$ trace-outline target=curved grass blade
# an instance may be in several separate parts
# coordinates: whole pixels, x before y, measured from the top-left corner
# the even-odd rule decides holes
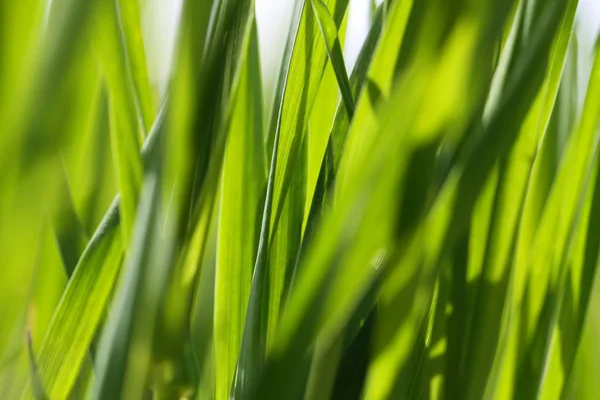
[[[120,196],[116,196],[99,226],[87,245],[78,263],[53,316],[37,356],[39,373],[50,398],[66,398],[71,391],[100,321],[118,273],[123,253],[123,247],[120,229],[119,204]],[[163,122],[165,105],[146,140],[142,153],[145,159],[154,149],[159,132]],[[23,398],[29,398],[29,383],[24,391]]]
[[[45,336],[37,356],[40,376],[50,398],[66,398],[70,392],[102,316],[120,266],[122,255],[121,237],[118,224],[118,202],[116,200],[85,250],[63,295]],[[23,399],[29,398],[29,384],[23,395]]]

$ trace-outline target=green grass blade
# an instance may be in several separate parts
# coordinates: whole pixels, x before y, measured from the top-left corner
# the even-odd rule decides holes
[[[106,76],[109,98],[109,120],[112,152],[117,174],[121,196],[120,206],[121,210],[123,235],[125,244],[129,243],[135,218],[137,205],[143,178],[143,165],[139,154],[141,146],[142,131],[139,126],[134,95],[127,67],[127,50],[121,36],[119,21],[118,5],[114,2],[107,2],[101,10],[100,18],[99,43],[102,63]]]
[[[489,228],[485,256],[474,301],[475,307],[470,317],[471,332],[466,332],[467,338],[478,338],[466,344],[466,366],[462,376],[478,376],[477,379],[470,380],[465,389],[467,398],[479,398],[490,380],[489,374],[499,345],[504,317],[505,301],[511,276],[515,251],[515,239],[518,235],[518,228],[524,205],[527,190],[536,158],[537,149],[542,146],[550,120],[557,95],[575,13],[576,2],[572,2],[557,37],[556,44],[550,59],[551,63],[545,83],[521,130],[520,136],[507,160],[500,161],[500,176]]]
[[[166,296],[164,310],[170,310],[161,315],[160,352],[176,360],[181,359],[181,353],[189,338],[190,315],[201,266],[205,251],[221,173],[227,138],[234,116],[234,105],[242,89],[240,83],[242,67],[248,55],[251,28],[254,20],[252,1],[224,1],[216,4],[213,30],[209,30],[209,36],[199,76],[181,78],[192,79],[197,86],[192,98],[186,98],[191,102],[182,106],[186,109],[193,103],[203,112],[195,113],[188,126],[175,126],[171,138],[180,142],[171,144],[173,151],[167,158],[167,171],[179,171],[179,175],[171,178],[175,180],[173,210],[176,215],[173,223],[177,232],[177,246],[181,246],[178,264]],[[180,111],[176,101],[171,112],[176,116]],[[185,57],[180,67],[185,71],[189,66]],[[176,90],[189,90],[179,87],[184,81],[176,83]],[[189,145],[184,149],[179,147],[185,142]],[[175,166],[184,160],[186,165]],[[171,159],[179,149],[178,157]],[[187,49],[195,54],[197,49]]]
[[[250,288],[253,264],[255,259],[258,240],[261,201],[266,182],[266,165],[262,119],[260,77],[260,67],[258,57],[258,43],[255,23],[252,23],[251,36],[239,82],[239,92],[233,108],[233,115],[227,142],[221,180],[221,190],[218,232],[214,322],[215,387],[215,399],[228,399],[230,392],[240,347]]]
[[[299,244],[299,239],[294,243],[281,243],[287,248],[282,252],[291,255],[292,262],[285,262],[269,265],[271,242],[277,233],[279,222],[287,218],[282,218],[284,207],[292,179],[292,170],[300,165],[303,171],[302,159],[305,132],[313,103],[315,99],[326,61],[326,50],[322,40],[318,36],[318,31],[310,5],[303,1],[298,3],[295,16],[298,20],[297,30],[292,29],[288,38],[288,45],[278,87],[281,93],[275,95],[276,101],[271,118],[277,117],[277,123],[273,119],[270,127],[275,131],[269,133],[268,138],[273,138],[273,147],[259,241],[242,344],[242,351],[238,362],[232,395],[238,398],[246,398],[254,389],[265,358],[269,329],[274,329],[274,323],[269,319],[278,318],[278,315],[269,315],[269,309],[273,310],[281,300],[280,290],[269,287],[269,277],[278,276],[286,276],[293,265],[293,259]],[[291,221],[297,221],[291,225],[286,224],[286,229],[281,231],[282,239],[287,242],[294,231],[302,231],[303,207],[303,197],[298,203],[298,211],[293,211],[289,217]],[[334,21],[339,23],[346,11],[347,0],[331,0],[326,4],[334,10]],[[269,291],[275,291],[276,298],[268,297]],[[299,200],[295,197],[291,202]]]
[[[104,313],[104,308],[107,303],[119,270],[123,253],[123,247],[120,229],[119,203],[120,197],[116,196],[96,231],[90,240],[79,261],[51,321],[37,356],[40,375],[50,398],[64,398],[70,393],[98,326]],[[143,157],[147,158],[156,145],[156,140],[163,122],[164,114],[161,112],[142,149]],[[22,398],[29,398],[27,387]]]
[[[343,152],[344,147],[350,122],[350,118],[342,104],[338,104],[330,131],[324,156],[320,164],[316,186],[313,193],[308,192],[307,197],[308,210],[305,216],[306,221],[303,238],[303,242],[308,242],[320,217],[324,215],[326,206],[331,200],[335,179]],[[381,9],[376,15],[351,75],[350,82],[353,98],[358,96],[363,88],[368,69],[382,30],[382,14]],[[295,276],[296,271],[291,275]]]
[[[27,336],[27,347],[29,359],[31,375],[32,387],[33,392],[35,400],[46,400],[47,398],[40,376],[38,371],[32,344],[31,334],[28,331]]]
[[[600,87],[600,58],[597,54],[590,81],[588,92],[580,123],[570,138],[550,193],[547,204],[542,215],[538,231],[530,253],[530,273],[525,288],[525,305],[522,313],[527,313],[528,319],[523,327],[525,334],[522,344],[525,353],[542,348],[544,357],[522,366],[531,380],[517,382],[523,385],[519,390],[530,390],[538,394],[544,374],[548,349],[547,341],[552,337],[553,327],[562,297],[563,280],[568,268],[566,261],[572,238],[580,219],[581,205],[597,152],[598,141],[596,133],[600,111],[600,103],[597,98],[597,92]]]
[[[154,119],[156,110],[155,101],[149,79],[141,25],[142,14],[140,9],[144,2],[136,1],[126,1],[118,0],[116,3],[116,9],[121,39],[125,51],[128,74],[130,74],[133,82],[135,102],[141,124],[141,129],[145,135],[150,128]]]
[[[79,262],[58,306],[37,356],[38,365],[40,376],[50,398],[66,398],[73,387],[83,361],[101,318],[120,266],[122,255],[122,245],[118,222],[118,203],[114,202],[109,212],[90,241]],[[22,398],[29,398],[29,391],[27,387]]]
[[[333,67],[340,90],[341,96],[349,116],[351,119],[354,112],[354,103],[343,56],[340,41],[338,37],[338,29],[333,18],[328,9],[326,4],[321,0],[311,0],[311,4],[317,20],[323,39],[325,43],[328,57]]]
[[[270,168],[275,169],[273,191],[273,213],[269,213],[269,230],[271,236],[277,228],[278,218],[284,203],[293,168],[303,161],[298,154],[303,142],[311,109],[315,99],[327,59],[326,48],[320,36],[314,13],[307,2],[301,1],[297,7],[303,7],[297,30],[291,30],[288,43],[293,43],[289,65],[284,64],[282,70],[287,71],[284,87],[280,88],[283,92],[280,103],[274,105],[278,112],[274,112],[272,117],[277,116],[277,124],[270,127],[277,133],[269,133],[277,143],[276,157]],[[347,8],[347,0],[328,0],[325,6],[333,11],[333,20],[336,26],[340,25]]]
[[[366,80],[368,85],[367,90],[363,90],[358,98],[354,118],[347,134],[348,139],[344,148],[336,193],[342,192],[347,184],[347,178],[350,174],[351,165],[357,167],[361,162],[354,153],[366,151],[368,147],[365,143],[368,139],[367,135],[360,135],[353,132],[363,132],[371,129],[376,123],[376,107],[380,101],[389,96],[394,76],[394,71],[406,31],[413,4],[412,0],[405,1],[395,1],[388,12],[385,28],[375,51],[372,62],[369,67]]]
[[[81,223],[77,215],[71,194],[65,171],[63,166],[60,184],[60,208],[53,217],[53,224],[57,242],[58,242],[64,267],[68,277],[72,275],[78,260],[86,245],[89,239],[85,233]]]
[[[160,231],[162,227],[158,219],[158,211],[159,185],[157,172],[153,171],[148,173],[145,179],[144,188],[135,225],[134,234],[127,257],[127,261],[121,283],[112,306],[108,321],[104,329],[98,350],[94,399],[102,400],[122,397],[133,398],[141,398],[143,391],[143,384],[150,361],[149,354],[152,344],[152,335],[161,293],[165,286],[167,274],[164,266],[160,265],[162,260]],[[136,369],[142,374],[136,376],[132,368]],[[138,386],[136,388],[127,390],[129,386]],[[143,335],[148,339],[142,340],[139,335]],[[147,355],[143,357],[144,350]]]

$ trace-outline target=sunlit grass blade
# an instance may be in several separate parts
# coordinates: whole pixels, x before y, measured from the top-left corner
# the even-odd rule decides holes
[[[66,398],[73,387],[83,361],[101,318],[120,266],[122,255],[122,245],[118,222],[118,204],[114,202],[109,213],[86,248],[66,288],[37,356],[38,365],[40,376],[50,398]],[[22,398],[30,398],[28,386]]]
[[[600,57],[597,55],[590,79],[587,96],[580,122],[571,135],[542,215],[535,239],[530,251],[530,270],[523,293],[524,303],[521,313],[529,316],[521,328],[524,335],[520,342],[520,353],[524,356],[534,351],[541,351],[541,357],[522,364],[521,379],[517,381],[518,389],[526,393],[539,393],[544,377],[549,348],[548,343],[553,334],[553,329],[564,293],[564,280],[569,269],[567,258],[574,233],[581,219],[580,215],[583,201],[594,161],[597,156],[598,140],[596,133],[600,111],[598,92],[600,88]],[[529,379],[523,380],[526,375]]]
[[[168,171],[178,163],[185,162],[179,165],[179,175],[171,178],[175,180],[172,211],[175,215],[171,223],[176,231],[176,249],[180,250],[179,258],[165,299],[157,348],[164,358],[172,358],[178,365],[189,339],[190,313],[204,255],[219,185],[228,134],[235,115],[234,106],[242,89],[240,84],[242,67],[247,57],[254,18],[252,1],[221,1],[217,3],[211,27],[208,31],[207,44],[197,76],[183,76],[175,82],[175,89],[187,91],[188,87],[178,87],[179,83],[189,85],[183,78],[190,79],[197,85],[189,100],[203,111],[195,114],[183,126],[174,126],[171,137],[180,143],[171,143],[171,154],[166,157]],[[185,58],[191,55],[183,51],[180,68],[185,71],[190,61]],[[176,116],[179,112],[176,101],[171,112]],[[198,49],[184,49],[194,54]],[[186,142],[188,147],[179,148]],[[170,158],[177,154],[178,158]]]
[[[510,299],[506,302],[516,251],[516,239],[526,196],[539,147],[543,146],[542,141],[551,136],[546,134],[557,94],[575,14],[576,2],[572,2],[557,35],[556,43],[550,58],[551,62],[546,80],[522,127],[519,138],[509,156],[499,162],[499,177],[488,229],[486,248],[479,279],[474,289],[473,308],[468,324],[471,330],[465,333],[464,371],[455,371],[461,376],[478,376],[478,379],[469,380],[465,388],[454,388],[469,398],[479,398],[487,390],[493,392],[495,377],[489,376],[496,354],[502,354],[501,338],[506,314],[510,308]],[[456,363],[456,369],[462,368]]]
[[[156,105],[149,79],[141,23],[143,2],[135,1],[126,1],[118,0],[116,3],[116,8],[120,34],[120,38],[125,49],[125,55],[128,73],[124,75],[131,74],[134,90],[135,102],[138,116],[141,121],[141,129],[145,136],[150,128],[155,116],[155,111]]]
[[[50,397],[64,398],[70,393],[98,326],[104,314],[104,308],[107,303],[119,270],[123,253],[123,246],[119,226],[120,222],[119,209],[120,196],[116,196],[96,231],[88,243],[77,265],[51,321],[37,356],[40,375]],[[147,157],[156,145],[156,140],[163,122],[164,116],[161,112],[142,149],[143,157]],[[23,398],[30,398],[26,387]]]
[[[317,20],[322,36],[325,43],[328,57],[333,67],[340,90],[341,96],[345,106],[347,113],[351,119],[354,112],[354,101],[347,74],[339,38],[338,37],[338,29],[333,18],[328,9],[326,4],[321,0],[311,0],[311,4],[317,18]]]
[[[289,275],[299,244],[299,237],[295,240],[291,237],[296,231],[300,236],[302,227],[304,199],[303,195],[305,183],[295,184],[303,189],[297,192],[302,198],[290,199],[290,215],[282,216],[292,178],[293,168],[305,169],[303,156],[304,138],[310,112],[320,83],[326,60],[326,49],[319,35],[314,13],[308,3],[302,1],[297,4],[294,16],[298,24],[289,33],[286,53],[277,90],[282,92],[275,95],[274,111],[271,115],[272,119],[267,137],[269,151],[269,141],[273,138],[272,152],[258,247],[241,351],[232,392],[236,398],[248,398],[257,384],[267,350],[267,338],[271,336],[268,331],[277,328],[271,319],[277,320],[283,290],[269,286],[269,277]],[[331,0],[326,4],[334,10],[334,21],[339,25],[346,11],[347,0]],[[283,262],[270,263],[272,240],[285,246]],[[289,221],[281,231],[277,232],[279,223],[283,219]],[[298,209],[291,206],[298,203]],[[277,240],[277,233],[282,236]]]
[[[144,172],[140,154],[142,132],[137,115],[134,91],[127,65],[127,54],[126,41],[121,39],[121,30],[117,3],[111,1],[104,4],[99,13],[99,51],[107,83],[109,104],[109,123],[111,135],[111,146],[121,194],[120,211],[122,219],[121,229],[123,229],[124,243],[128,244],[131,237],[131,230],[133,226]]]
[[[310,239],[316,226],[317,221],[324,215],[326,205],[331,202],[335,179],[342,156],[347,134],[351,119],[344,106],[340,102],[336,109],[333,123],[330,129],[324,156],[320,164],[316,185],[314,192],[308,191],[307,196],[307,210],[305,214],[305,229],[303,235],[303,248]],[[356,97],[361,93],[370,63],[380,36],[382,27],[382,12],[378,11],[357,60],[349,81],[352,91],[352,98]],[[292,275],[296,274],[295,270]]]
[[[215,382],[215,396],[217,400],[229,398],[240,347],[251,282],[253,264],[256,256],[259,230],[261,202],[266,183],[266,164],[261,106],[262,99],[257,31],[254,21],[251,28],[249,45],[244,56],[237,97],[232,107],[232,116],[225,153],[221,178],[215,287],[214,332]]]
[[[387,18],[383,17],[386,22],[381,38],[377,44],[372,62],[369,66],[366,79],[367,89],[362,91],[356,102],[355,114],[347,133],[348,139],[343,152],[342,165],[348,164],[348,167],[343,167],[338,178],[339,183],[336,188],[336,193],[343,192],[350,169],[349,165],[360,166],[360,161],[354,153],[367,151],[368,147],[365,143],[371,135],[357,134],[353,132],[363,132],[371,129],[376,123],[376,105],[389,96],[393,81],[396,64],[406,31],[413,4],[412,0],[406,1],[395,1],[388,12]]]

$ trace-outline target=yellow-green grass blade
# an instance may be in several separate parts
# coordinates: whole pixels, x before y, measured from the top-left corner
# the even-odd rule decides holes
[[[82,225],[76,212],[69,185],[67,181],[65,168],[63,166],[59,180],[60,191],[59,196],[59,207],[53,218],[53,226],[56,238],[60,251],[63,264],[68,277],[71,276],[80,257],[89,239],[85,233]]]
[[[283,288],[282,281],[290,272],[298,247],[302,228],[305,184],[303,180],[306,166],[304,137],[313,103],[315,99],[326,61],[326,50],[318,31],[314,13],[308,3],[302,1],[297,3],[280,74],[270,128],[267,138],[267,147],[270,151],[272,139],[272,152],[258,247],[240,357],[231,394],[237,398],[247,398],[254,390],[266,355],[269,330],[274,330]],[[326,4],[334,10],[334,19],[338,25],[346,11],[347,1],[332,0]],[[283,214],[289,189],[292,183],[299,189]],[[284,261],[270,264],[271,257]],[[278,233],[280,221],[286,227]],[[293,179],[294,167],[300,173]],[[273,285],[268,284],[274,277],[278,278]],[[298,178],[303,182],[292,182]]]
[[[581,336],[571,373],[565,382],[563,390],[561,394],[561,398],[572,400],[579,399],[592,400],[596,394],[595,389],[597,386],[597,377],[600,370],[600,362],[596,356],[598,352],[600,327],[599,315],[591,306],[584,315],[585,321],[582,327]],[[599,295],[599,276],[596,272],[590,283],[591,289],[590,300],[589,305],[596,304],[600,300]]]
[[[117,276],[123,253],[123,246],[120,231],[119,202],[121,197],[117,196],[113,201],[83,253],[55,311],[37,356],[40,375],[50,398],[65,398],[70,392],[104,313],[104,308],[107,303]],[[143,157],[146,158],[156,145],[156,140],[163,122],[164,115],[161,111],[142,149]],[[23,397],[28,399],[29,391],[26,387]]]
[[[175,226],[177,246],[181,249],[175,270],[165,299],[164,310],[170,310],[162,314],[160,337],[158,348],[163,357],[181,358],[182,344],[188,343],[191,308],[200,270],[201,262],[204,256],[215,201],[218,190],[226,141],[234,115],[234,104],[241,90],[240,80],[242,67],[247,56],[254,20],[253,1],[239,0],[219,2],[215,10],[216,16],[205,53],[205,62],[201,67],[203,72],[194,79],[197,85],[197,91],[189,100],[201,110],[184,126],[174,126],[171,137],[180,141],[178,145],[172,142],[171,155],[167,157],[167,170],[174,172],[175,163],[187,160],[187,165],[181,165],[174,190],[172,213],[176,214],[171,223]],[[178,152],[176,147],[188,140],[192,143],[189,148],[182,149],[177,159],[169,158]],[[181,111],[175,108],[179,101],[174,101],[172,118]],[[184,70],[190,66],[181,64]],[[193,159],[196,165],[189,164]],[[219,94],[215,100],[214,93]],[[190,62],[184,59],[182,63]]]
[[[289,187],[289,193],[285,200],[279,219],[279,226],[272,237],[269,245],[268,276],[269,287],[268,302],[268,321],[266,329],[267,339],[267,354],[273,346],[275,337],[278,327],[280,314],[284,307],[284,302],[293,278],[293,270],[301,244],[302,236],[302,222],[304,213],[306,186],[306,171],[307,147],[304,141],[299,148],[299,155],[303,162],[295,168]]]
[[[197,400],[214,398],[216,378],[215,374],[214,341],[213,332],[215,328],[215,296],[218,232],[220,197],[220,193],[215,204],[215,209],[209,230],[209,236],[207,240],[207,250],[204,256],[196,290],[190,325],[190,344],[192,348],[198,374],[198,379],[196,395]]]
[[[140,155],[142,132],[137,115],[135,97],[132,82],[127,66],[127,43],[121,37],[120,16],[117,3],[110,1],[104,3],[99,13],[97,43],[107,84],[109,105],[109,121],[112,153],[121,194],[120,210],[121,214],[124,243],[128,245],[131,235],[131,231],[135,218],[138,200],[143,178],[143,166]]]
[[[406,111],[406,116],[414,116],[415,110],[432,72],[419,65],[403,82],[403,90],[396,93],[395,102],[387,110],[387,119],[381,124],[387,128],[377,148],[378,152],[370,155],[378,162],[352,179],[356,186],[355,196],[346,196],[347,203],[340,207],[334,217],[324,219],[322,227],[326,227],[315,236],[315,246],[309,250],[301,271],[288,306],[279,339],[276,357],[269,372],[273,374],[263,382],[275,396],[286,385],[280,382],[285,377],[286,369],[282,367],[287,363],[294,364],[303,352],[314,340],[314,336],[319,328],[319,319],[323,318],[325,340],[334,341],[337,333],[358,300],[353,297],[360,293],[366,293],[364,286],[372,271],[366,267],[377,250],[388,247],[393,228],[390,220],[395,221],[394,214],[388,214],[397,208],[395,196],[398,177],[407,166],[398,160],[404,159],[404,154],[398,153],[403,138],[397,131],[407,132],[415,121],[412,117],[399,121],[393,118],[393,110],[401,104],[411,105]],[[450,57],[441,62],[439,73],[456,61]],[[337,264],[341,272],[335,277]],[[384,165],[389,166],[382,175]],[[328,287],[331,292],[326,295]],[[395,161],[390,163],[392,156]]]
[[[232,107],[232,117],[225,152],[221,179],[215,286],[214,325],[215,399],[228,399],[230,393],[241,344],[243,328],[250,290],[253,265],[256,256],[263,194],[266,183],[266,163],[262,120],[260,71],[256,25],[252,23],[250,42],[241,72],[237,97]]]
[[[20,11],[15,13],[16,18],[9,23],[9,29],[14,27],[25,28],[24,34],[25,40],[16,40],[15,45],[24,47],[16,51],[16,60],[24,62],[13,65],[7,61],[7,65],[15,68],[12,75],[7,77],[15,82],[8,85],[14,89],[11,103],[3,104],[0,110],[11,134],[3,135],[0,140],[1,164],[13,167],[20,166],[26,172],[54,151],[56,146],[68,138],[60,132],[57,135],[49,121],[60,111],[52,100],[63,88],[70,78],[68,72],[79,63],[78,52],[88,34],[94,2],[74,0],[58,0],[52,2],[45,27],[41,24],[43,13],[43,2],[32,2],[31,9],[25,9],[23,14],[32,14],[26,20],[19,19]],[[7,18],[12,19],[9,12]],[[7,38],[15,38],[12,34]]]
[[[70,156],[65,156],[65,166],[76,212],[84,229],[86,236],[91,236],[102,218],[118,190],[111,156],[107,91],[104,83],[99,83],[94,108],[90,114],[90,126],[87,133],[82,139],[82,143],[76,147],[76,153]]]
[[[334,119],[338,109],[339,103],[339,87],[336,76],[331,63],[327,63],[323,75],[309,120],[306,136],[307,144],[306,199],[305,210],[309,209],[318,178],[319,172],[326,149]],[[343,21],[339,31],[339,39],[342,46],[344,45],[349,13],[347,13]],[[304,216],[303,227],[302,231],[305,231],[308,214],[308,211]]]
[[[364,141],[369,140],[367,135],[353,132],[365,132],[376,126],[376,106],[379,101],[389,96],[394,76],[394,71],[406,30],[413,5],[413,0],[395,1],[388,12],[387,20],[381,38],[378,43],[367,73],[367,89],[362,91],[356,102],[355,114],[347,134],[348,139],[344,148],[336,190],[336,193],[342,192],[344,187],[348,185],[348,177],[351,173],[352,165],[356,168],[361,162],[355,152],[368,151]]]
[[[311,0],[311,4],[317,18],[318,25],[326,47],[328,58],[334,70],[341,94],[342,100],[346,108],[346,111],[351,118],[354,112],[354,101],[347,74],[340,41],[338,37],[338,28],[325,3],[321,0]]]
[[[522,356],[536,352],[537,356],[522,364],[521,379],[526,376],[531,379],[517,381],[517,390],[521,390],[525,393],[540,393],[548,361],[549,341],[555,339],[553,330],[564,292],[564,280],[569,270],[567,259],[573,236],[581,219],[581,208],[597,151],[597,130],[600,108],[597,94],[600,87],[600,58],[597,54],[590,81],[581,120],[570,137],[541,217],[538,230],[529,255],[529,272],[524,289],[521,315],[526,315],[521,327],[524,334],[520,341],[520,351]]]
[[[327,144],[324,155],[320,163],[314,192],[310,192],[311,187],[309,183],[307,198],[307,211],[305,215],[305,228],[303,232],[303,248],[313,234],[317,221],[325,212],[325,206],[333,200],[330,199],[334,186],[335,179],[340,163],[350,122],[350,118],[342,103],[338,103],[332,125],[328,132]],[[350,78],[350,83],[353,98],[358,96],[362,89],[372,57],[379,39],[382,27],[382,14],[380,10],[376,15],[367,37],[356,62]],[[310,171],[311,167],[309,158],[309,182],[312,180]],[[292,275],[296,274],[295,270]]]
[[[40,377],[49,397],[60,399],[67,397],[73,386],[103,313],[121,262],[122,254],[121,237],[118,224],[118,203],[114,202],[109,213],[92,238],[81,258],[56,310],[37,356]],[[30,398],[29,384],[25,389],[22,398]]]
[[[138,1],[128,1],[118,0],[116,3],[116,8],[121,40],[126,51],[126,58],[128,75],[132,77],[137,115],[141,122],[141,129],[145,136],[148,132],[154,119],[156,111],[156,103],[150,83],[148,73],[144,44],[141,25],[143,2]]]
[[[321,36],[315,15],[310,4],[306,1],[300,1],[297,5],[296,13],[297,25],[292,25],[288,39],[289,61],[284,58],[284,63],[282,67],[283,82],[278,87],[282,94],[276,94],[275,109],[271,116],[272,120],[268,137],[276,142],[272,152],[275,156],[270,167],[274,172],[273,178],[272,211],[268,213],[269,223],[269,235],[273,235],[277,227],[278,219],[284,203],[288,188],[295,166],[303,162],[298,154],[304,140],[310,114],[321,80],[327,58],[326,47]],[[325,5],[332,13],[335,26],[340,26],[347,7],[347,0],[328,0]]]
[[[464,372],[458,371],[459,376],[464,378],[459,381],[467,383],[464,394],[468,398],[478,398],[483,395],[489,382],[495,380],[488,377],[500,342],[504,312],[515,252],[515,241],[534,162],[539,147],[543,146],[542,140],[551,136],[546,134],[557,94],[575,14],[576,2],[571,2],[555,44],[547,77],[535,103],[524,123],[514,148],[506,160],[501,160],[499,164],[499,178],[487,236],[485,255],[482,263],[478,286],[475,290],[474,307],[469,324],[471,330],[465,333],[466,337],[463,357],[466,361]],[[466,380],[465,376],[476,376],[479,378]]]

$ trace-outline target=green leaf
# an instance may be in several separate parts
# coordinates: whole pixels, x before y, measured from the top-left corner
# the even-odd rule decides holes
[[[338,33],[338,29],[333,18],[328,9],[326,4],[321,0],[311,0],[311,4],[316,16],[323,39],[325,43],[328,57],[333,67],[347,113],[351,119],[354,112],[354,102],[346,70]]]
[[[332,126],[329,132],[325,153],[320,164],[315,190],[307,196],[308,211],[305,216],[306,221],[303,239],[303,247],[305,247],[313,233],[316,223],[325,212],[325,208],[331,200],[330,198],[333,193],[335,179],[343,152],[349,125],[351,120],[346,110],[340,102],[336,109]],[[382,14],[381,10],[376,13],[374,21],[356,62],[350,78],[350,83],[353,97],[357,97],[361,93],[370,63],[382,30]],[[292,275],[295,276],[295,270]]]
[[[28,330],[27,335],[27,347],[29,359],[31,375],[32,385],[32,389],[36,400],[43,400],[47,399],[44,388],[39,375],[33,350],[31,335]]]
[[[266,165],[262,119],[262,101],[257,31],[256,24],[252,23],[250,42],[241,72],[237,97],[234,103],[223,164],[221,180],[218,232],[214,320],[215,391],[215,399],[227,399],[230,392],[240,347],[251,282],[252,270],[258,242],[260,210],[262,197],[266,183]]]
[[[123,230],[124,242],[127,246],[131,237],[131,230],[134,223],[139,195],[141,189],[143,177],[143,166],[140,155],[142,132],[139,125],[136,109],[135,98],[127,65],[127,49],[121,35],[118,6],[115,2],[110,1],[103,4],[99,17],[99,50],[107,83],[109,99],[109,119],[112,153],[119,184],[121,199],[120,205],[123,224],[120,226]]]
[[[153,336],[153,330],[161,298],[167,281],[169,264],[165,256],[169,253],[164,247],[165,239],[161,237],[162,225],[159,216],[160,210],[159,206],[160,188],[157,171],[149,171],[145,178],[144,189],[136,219],[134,233],[121,283],[110,311],[108,321],[103,331],[98,351],[94,399],[135,398],[142,398],[145,377],[149,367]]]
[[[122,255],[121,235],[119,230],[118,201],[115,201],[85,250],[67,286],[37,355],[39,374],[50,398],[66,398],[72,388],[101,318],[120,266]],[[30,398],[29,389],[26,388],[22,398]]]
[[[276,327],[283,288],[281,277],[288,277],[298,248],[302,226],[304,199],[303,195],[305,183],[294,183],[295,187],[302,188],[289,202],[289,215],[282,215],[292,180],[292,171],[300,165],[301,176],[304,172],[303,158],[304,138],[312,105],[315,99],[326,61],[326,50],[322,40],[318,39],[318,29],[314,20],[314,15],[306,1],[297,2],[290,32],[278,85],[269,133],[267,137],[268,145],[273,140],[272,153],[259,241],[242,343],[232,394],[236,398],[247,398],[254,389],[267,352],[267,341]],[[347,0],[331,0],[326,4],[334,10],[334,20],[338,25],[346,11]],[[273,257],[279,262],[270,264],[271,246],[276,247],[280,246]],[[269,286],[269,279],[279,277],[274,286]],[[280,239],[275,238],[279,233]]]
[[[122,44],[125,50],[125,55],[127,66],[127,72],[123,75],[131,75],[134,89],[134,96],[137,112],[142,125],[141,129],[144,134],[148,132],[155,116],[155,102],[149,80],[141,24],[142,13],[139,7],[145,3],[137,1],[128,1],[118,0],[115,5]]]
[[[117,196],[112,203],[99,226],[87,245],[69,281],[51,321],[37,356],[40,376],[50,398],[64,398],[68,396],[77,378],[81,366],[101,320],[119,270],[123,253],[123,247],[120,229],[119,202],[121,197]],[[145,157],[153,152],[164,116],[161,111],[153,128],[147,138],[142,152]],[[26,387],[22,398],[30,398]]]
[[[473,308],[469,325],[472,329],[464,334],[469,338],[477,338],[477,340],[465,340],[465,362],[464,371],[459,371],[460,376],[478,376],[466,385],[465,394],[468,398],[480,398],[486,390],[497,390],[488,382],[494,382],[495,378],[489,376],[496,354],[502,353],[502,343],[503,322],[510,307],[505,305],[511,302],[507,300],[514,262],[518,230],[535,164],[540,162],[536,156],[539,149],[550,136],[546,134],[557,94],[575,14],[576,2],[572,2],[557,37],[545,83],[542,87],[535,103],[524,122],[518,139],[506,160],[501,160],[499,164],[499,178],[487,233],[485,252],[479,279],[474,290]]]
[[[600,111],[600,103],[597,98],[600,87],[600,57],[597,55],[590,79],[588,91],[580,123],[571,135],[541,218],[535,239],[532,244],[529,255],[529,275],[525,284],[523,313],[527,313],[528,317],[527,322],[521,328],[525,333],[520,342],[521,355],[532,354],[530,361],[522,365],[522,373],[530,378],[528,381],[517,381],[517,385],[523,385],[518,389],[526,392],[539,393],[545,376],[549,353],[549,343],[555,335],[554,328],[563,298],[565,287],[564,281],[569,271],[568,256],[574,236],[581,219],[581,211],[589,181],[598,151],[598,139],[596,133]]]

